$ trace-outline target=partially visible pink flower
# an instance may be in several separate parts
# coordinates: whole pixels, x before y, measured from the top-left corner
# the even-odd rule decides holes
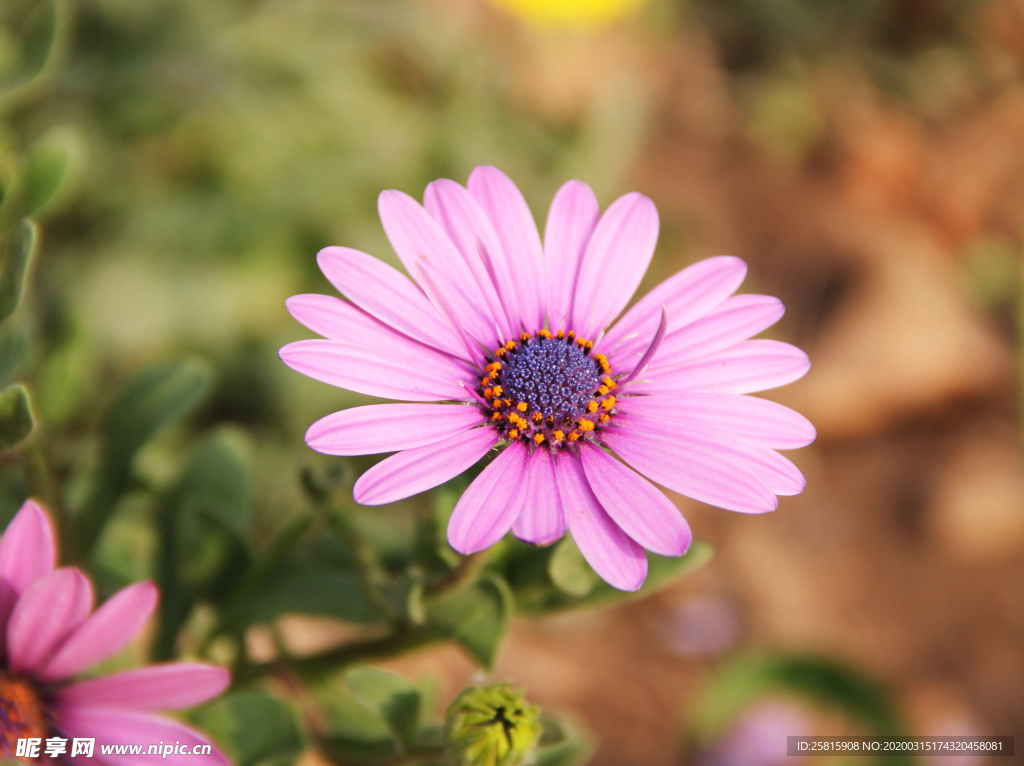
[[[788,756],[788,736],[806,737],[811,735],[811,722],[802,708],[785,700],[768,700],[757,704],[745,712],[713,747],[698,760],[699,766],[782,766],[804,762],[804,758],[800,756]]]
[[[229,684],[229,675],[224,668],[200,663],[166,663],[78,682],[69,680],[124,648],[152,616],[159,594],[151,582],[135,583],[114,594],[95,611],[92,583],[74,567],[56,568],[56,550],[53,529],[45,512],[34,500],[25,502],[0,538],[0,758],[14,758],[18,738],[68,738],[67,750],[62,757],[69,762],[86,763],[80,758],[70,759],[73,738],[95,738],[94,760],[112,766],[140,766],[153,763],[153,755],[101,754],[100,744],[134,744],[179,743],[190,752],[160,759],[166,764],[227,765],[227,760],[215,747],[209,755],[192,755],[192,746],[210,744],[204,736],[181,723],[154,713],[191,707],[219,695]]]
[[[654,251],[660,222],[653,202],[638,193],[625,194],[601,214],[593,191],[584,183],[570,180],[554,196],[542,241],[524,198],[509,178],[494,167],[477,167],[465,187],[444,178],[427,185],[423,205],[397,190],[380,194],[379,211],[386,234],[412,280],[370,255],[344,247],[328,247],[317,255],[321,270],[348,301],[324,295],[296,295],[286,302],[291,315],[326,339],[300,341],[281,348],[280,358],[293,369],[321,381],[367,395],[413,403],[367,405],[335,413],[310,426],[305,439],[314,450],[338,456],[397,452],[362,475],[353,488],[356,501],[369,505],[387,504],[434,487],[460,474],[497,447],[505,447],[463,494],[451,517],[447,536],[453,548],[467,554],[489,547],[510,531],[532,545],[550,545],[569,530],[588,563],[610,584],[625,591],[638,589],[648,573],[644,548],[661,555],[682,555],[692,542],[691,530],[675,505],[647,479],[695,499],[734,511],[759,514],[777,508],[777,496],[801,493],[805,483],[800,471],[776,450],[803,447],[816,437],[812,424],[792,410],[748,394],[793,382],[809,369],[807,354],[784,342],[748,339],[775,323],[785,311],[779,299],[761,295],[732,295],[746,276],[746,264],[734,257],[711,258],[682,270],[646,295],[613,325],[639,285]]]

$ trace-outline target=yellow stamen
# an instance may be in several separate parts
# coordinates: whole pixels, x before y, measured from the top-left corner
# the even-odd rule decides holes
[[[550,331],[546,329],[540,329],[537,334],[541,337],[545,339],[551,339],[552,335]]]
[[[527,341],[532,337],[529,333],[523,331],[520,335],[520,340],[525,343]]]
[[[560,430],[557,430],[553,432],[554,441],[559,442],[564,440],[565,436],[564,432]]]
[[[493,398],[493,389],[489,388],[485,388],[483,392],[483,394],[484,398],[488,399]]]
[[[603,423],[607,422],[610,420],[610,416],[606,413],[602,413],[599,417],[599,421]]]
[[[603,381],[602,381],[605,386],[614,391],[617,387],[617,384],[609,377],[605,377]]]
[[[492,420],[495,421],[499,421],[503,419],[503,415],[499,412],[494,412],[492,416]]]
[[[587,405],[587,410],[590,412],[595,412],[598,408],[598,403],[594,400],[590,400]]]
[[[544,439],[544,435],[540,433],[536,433],[533,439],[535,443],[539,444],[543,443]]]
[[[514,429],[511,429],[508,433],[509,440],[510,439],[514,439],[518,438],[519,434],[518,430]]]
[[[516,405],[516,409],[517,409],[521,412],[525,412],[528,408],[528,404],[525,402],[520,402]]]
[[[543,418],[543,416],[541,412],[537,411],[533,413],[532,412],[531,418],[536,422],[540,422]]]
[[[495,398],[492,403],[493,407],[496,408],[500,408],[501,406],[501,400],[497,398]]]
[[[603,385],[598,388],[598,393],[602,396],[608,394],[610,389],[606,386]]]
[[[577,431],[572,431],[567,437],[568,442],[574,442],[578,440],[582,435]]]
[[[610,396],[601,403],[602,408],[607,412],[614,406],[615,402],[615,396]]]
[[[565,338],[565,334],[563,330],[559,329],[556,335],[557,339],[563,339]]]
[[[580,420],[579,427],[582,431],[587,432],[592,431],[595,427],[593,422],[588,420]]]

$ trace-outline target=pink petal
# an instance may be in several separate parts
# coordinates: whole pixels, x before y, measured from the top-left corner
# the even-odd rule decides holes
[[[336,412],[316,422],[307,430],[305,438],[307,445],[321,453],[335,455],[363,455],[399,451],[428,445],[450,438],[484,422],[482,412],[477,406],[433,404],[411,404],[401,403],[362,406]]]
[[[591,188],[581,181],[571,180],[564,184],[553,197],[547,220],[544,237],[544,255],[549,276],[547,312],[550,330],[573,329],[572,309],[575,290],[587,245],[600,217],[599,205]]]
[[[64,639],[77,628],[88,616],[93,604],[93,591],[90,581],[76,568],[61,568],[43,576],[26,589],[12,611],[7,627],[7,649],[11,670],[37,674]]]
[[[642,548],[627,535],[609,516],[590,487],[579,459],[567,454],[556,461],[556,475],[569,530],[581,553],[594,570],[613,587],[626,591],[634,591],[640,588],[646,578],[648,565]]]
[[[7,623],[18,597],[35,581],[53,571],[56,561],[56,547],[52,525],[46,513],[36,501],[27,499],[9,524],[0,539],[0,658],[4,653]]]
[[[205,736],[174,720],[146,713],[113,709],[85,708],[73,705],[57,709],[55,719],[55,728],[65,737],[95,738],[94,760],[109,766],[151,766],[157,762],[171,766],[230,766],[229,761],[214,747],[209,755],[191,754],[193,746],[212,744]],[[178,743],[189,748],[189,753],[159,755],[147,754],[149,744],[156,745],[161,742],[172,746]],[[101,745],[142,744],[142,754],[102,754]]]
[[[496,312],[501,308],[491,304],[485,295],[481,295],[480,287],[467,262],[437,222],[412,198],[401,192],[391,190],[380,193],[378,205],[381,220],[390,242],[409,273],[414,275],[413,263],[417,263],[434,278],[457,312],[462,325],[473,338],[489,349],[497,346]]]
[[[483,209],[466,189],[450,179],[438,179],[427,186],[424,196],[424,208],[438,222],[461,253],[475,280],[482,297],[491,308],[491,313],[505,339],[519,335],[520,322],[518,304],[514,290],[500,290],[499,285],[513,285],[511,268],[495,230]],[[493,281],[480,257],[478,248],[480,244],[484,246],[494,266],[497,282]]]
[[[787,407],[768,400],[746,395],[711,393],[682,393],[676,394],[617,398],[616,408],[623,413],[662,419],[675,428],[684,429],[692,425],[724,431],[762,443],[773,449],[790,449],[802,447],[814,441],[817,433],[810,421]]]
[[[528,474],[528,487],[524,506],[513,526],[513,532],[518,538],[534,545],[545,546],[554,543],[564,535],[566,530],[566,523],[554,473],[555,467],[555,460],[548,449],[538,449],[530,456],[527,468]]]
[[[152,583],[146,581],[127,586],[113,595],[72,633],[68,637],[45,665],[39,675],[42,680],[51,681],[67,678],[77,674],[117,653],[132,640],[150,618],[157,605],[158,591]]]
[[[514,295],[523,329],[530,333],[543,328],[544,318],[545,278],[543,252],[535,221],[520,191],[504,173],[492,166],[479,166],[472,171],[467,184],[469,191],[486,213],[496,231],[510,274],[498,276],[512,280],[497,286],[507,301]]]
[[[612,327],[601,341],[595,344],[595,351],[603,352],[614,362],[619,355],[642,353],[657,328],[663,306],[670,317],[669,331],[672,332],[693,322],[719,305],[739,287],[747,273],[746,263],[739,259],[728,255],[703,260],[678,272],[655,288],[640,300]]]
[[[460,382],[472,385],[475,379],[465,364],[421,345],[423,352],[418,356],[403,354],[387,348],[370,348],[329,340],[314,339],[291,343],[280,350],[279,357],[291,368],[319,381],[367,395],[391,399],[418,401],[458,400],[471,398]]]
[[[141,668],[81,682],[59,689],[55,695],[55,703],[62,708],[93,708],[114,707],[139,711],[168,711],[189,708],[207,701],[221,694],[230,683],[230,675],[226,669],[211,664],[176,662]]]
[[[592,339],[610,323],[625,307],[639,285],[652,257],[658,237],[659,221],[656,208],[650,199],[636,192],[622,196],[612,204],[600,219],[588,243],[581,266],[573,303],[574,328],[580,336]]]
[[[436,443],[404,451],[385,459],[368,470],[355,483],[353,493],[357,502],[364,505],[381,505],[403,499],[435,487],[457,476],[480,460],[498,441],[498,435],[491,427],[482,427],[465,432]]]
[[[683,515],[668,498],[648,481],[616,460],[598,447],[583,442],[580,448],[580,456],[586,476],[592,490],[613,521],[636,542],[648,550],[663,556],[680,556],[688,550],[692,542],[692,533]]]
[[[432,346],[421,343],[395,330],[351,303],[335,297],[321,294],[301,294],[286,299],[286,307],[296,320],[324,337],[347,345],[374,349],[402,359],[415,358],[425,355],[454,361],[468,370],[465,348],[458,353],[459,360],[452,360],[452,356]],[[449,337],[453,334],[448,330]]]
[[[342,247],[327,247],[318,253],[317,260],[322,272],[334,286],[354,304],[378,320],[403,334],[430,346],[463,358],[466,352],[422,292],[410,279],[379,259],[356,250]]]
[[[517,441],[508,447],[471,483],[457,503],[448,524],[447,537],[452,548],[466,555],[485,549],[500,540],[511,528],[524,504],[528,452],[521,442]]]
[[[755,295],[737,295],[729,298],[717,308],[701,318],[667,335],[650,369],[655,370],[712,354],[730,347],[772,326],[783,316],[785,309],[781,301],[771,296]],[[621,363],[628,367],[628,360]]]
[[[741,342],[721,352],[673,366],[650,370],[628,386],[629,393],[652,393],[711,392],[742,394],[766,390],[790,383],[802,377],[811,368],[807,354],[794,346],[774,340],[753,339]]]
[[[607,430],[602,434],[603,442],[632,467],[650,479],[669,489],[697,500],[729,510],[747,513],[762,513],[776,510],[779,501],[762,478],[747,466],[741,455],[730,449],[687,436],[687,432],[679,432],[667,436],[640,429],[648,423],[638,424],[632,419],[625,427]]]

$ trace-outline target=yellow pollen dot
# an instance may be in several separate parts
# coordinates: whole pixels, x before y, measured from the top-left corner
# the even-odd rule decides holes
[[[594,400],[590,400],[587,405],[587,410],[590,412],[595,412],[598,408],[598,403]]]
[[[606,386],[602,385],[602,386],[598,388],[598,393],[603,396],[607,394],[608,394],[610,389]]]
[[[505,407],[511,407],[511,400],[507,398],[503,400],[504,402]]]
[[[481,379],[481,385],[485,386],[489,385],[490,381],[490,377],[486,376]]]
[[[543,338],[549,339],[553,336],[550,331],[546,329],[541,329],[537,334]]]
[[[541,412],[537,411],[537,412],[532,413],[531,418],[536,422],[540,422],[543,418],[543,416]]]
[[[577,340],[576,338],[576,343],[582,347],[585,347],[587,342],[586,340],[582,338],[578,338]]]
[[[493,407],[498,408],[500,408],[501,404],[501,400],[497,398],[495,398],[492,403]]]
[[[599,421],[603,423],[608,421],[610,420],[610,416],[606,413],[602,413],[599,417]]]
[[[603,381],[602,381],[604,385],[608,387],[609,389],[614,390],[617,388],[617,384],[609,377],[605,377]]]
[[[555,336],[559,339],[564,339],[565,335],[564,331],[560,328]]]
[[[488,377],[491,381],[497,380],[499,376],[499,372],[491,372]]]
[[[506,350],[503,346],[495,351],[495,355],[498,357],[504,356],[506,354]]]
[[[520,402],[516,405],[516,409],[517,409],[521,412],[525,412],[528,408],[528,404],[525,402]]]
[[[483,394],[484,398],[488,398],[489,399],[493,397],[493,389],[489,388],[485,388],[483,392]]]
[[[502,413],[498,412],[494,412],[492,416],[492,420],[495,421],[499,421],[503,419]]]
[[[498,386],[494,386],[493,389],[494,395],[500,397],[503,391],[502,387],[500,385]]]
[[[606,360],[606,356],[604,354],[598,353],[594,353],[593,357],[600,362]]]
[[[535,443],[539,444],[543,443],[544,439],[544,435],[540,433],[536,433],[533,439]]]
[[[485,367],[485,369],[488,373],[495,372],[501,369],[501,362],[492,362]]]
[[[576,336],[576,335],[575,331],[569,331],[566,337],[571,343]]]
[[[519,434],[518,430],[516,429],[511,429],[508,433],[509,440],[510,439],[514,439],[518,438]]]
[[[528,340],[532,337],[529,333],[523,331],[520,335],[520,339],[522,342],[526,342]]]
[[[581,434],[577,431],[573,431],[568,435],[567,440],[570,442],[575,442],[580,438]]]
[[[506,342],[504,348],[510,351],[515,349],[516,345],[515,341],[509,340],[511,341]]]
[[[610,396],[603,401],[601,405],[604,410],[608,411],[614,406],[615,402],[615,396]]]
[[[588,420],[581,420],[579,424],[580,429],[585,432],[592,431],[595,427],[593,422]]]
[[[565,436],[564,432],[560,430],[557,430],[553,432],[554,441],[558,442],[564,440]]]

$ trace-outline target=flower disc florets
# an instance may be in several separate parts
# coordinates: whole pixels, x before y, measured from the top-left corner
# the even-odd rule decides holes
[[[481,396],[490,403],[492,421],[506,439],[556,447],[573,443],[588,433],[592,434],[609,422],[614,412],[616,383],[610,376],[609,364],[603,354],[592,354],[593,342],[562,331],[554,335],[547,329],[533,334],[523,332],[517,341],[509,341],[494,352],[494,361],[486,366],[486,376],[481,379]]]
[[[46,737],[48,730],[42,704],[37,693],[29,682],[25,679],[7,672],[0,672],[0,759],[14,759],[18,739]]]

